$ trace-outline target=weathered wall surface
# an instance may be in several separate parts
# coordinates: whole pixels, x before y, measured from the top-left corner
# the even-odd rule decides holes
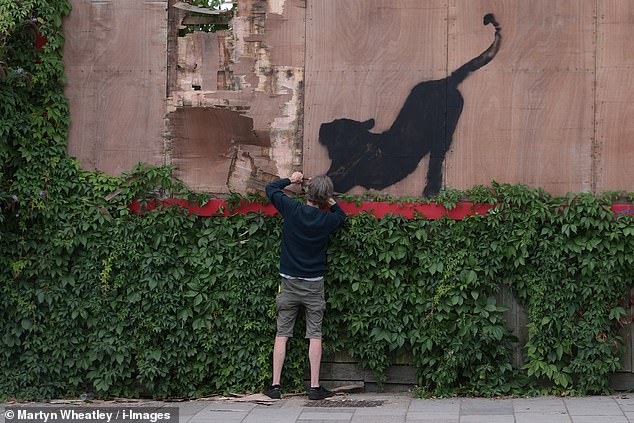
[[[463,189],[492,181],[521,182],[556,193],[634,189],[634,167],[628,163],[633,152],[634,72],[634,4],[628,0],[397,0],[241,0],[230,30],[213,33],[196,32],[180,38],[177,31],[186,14],[172,7],[176,0],[139,0],[103,1],[73,0],[73,11],[65,23],[67,35],[66,56],[72,119],[69,152],[79,157],[84,166],[118,174],[138,161],[176,164],[179,176],[193,188],[216,193],[257,191],[269,180],[302,169],[309,176],[329,171],[334,176],[346,174],[338,186],[355,193],[373,189],[397,195],[416,195],[443,186]],[[501,28],[499,49],[490,62],[469,74],[454,88],[450,74],[494,44],[495,26],[483,24],[483,15],[493,12]]]
[[[594,1],[564,1],[538,0],[529,2],[475,1],[462,0],[454,2],[449,10],[450,27],[449,70],[454,69],[485,46],[490,36],[477,17],[493,10],[502,26],[503,42],[499,53],[491,63],[476,72],[462,84],[465,105],[446,164],[446,184],[453,187],[467,188],[476,184],[487,184],[493,179],[505,182],[521,182],[556,193],[589,191],[593,188],[592,153],[594,139],[595,19]]]
[[[307,174],[312,175],[327,172],[330,162],[326,148],[318,142],[321,124],[340,118],[354,119],[358,121],[375,120],[373,134],[389,129],[413,86],[420,81],[446,77],[447,62],[447,0],[403,0],[388,2],[378,0],[350,1],[324,0],[319,2],[309,2],[307,13],[307,44],[304,161],[304,168]],[[392,194],[422,194],[428,157],[411,175],[382,191]],[[363,192],[364,188],[357,186],[352,192]],[[342,138],[339,142],[346,142],[348,138]]]
[[[309,8],[309,16],[320,24],[308,26],[308,51],[317,50],[315,57],[333,57],[334,67],[319,59],[307,62],[306,135],[306,167],[315,173],[327,171],[329,163],[326,149],[317,142],[320,125],[338,118],[361,120],[374,118],[376,123],[371,132],[377,134],[389,129],[413,86],[423,81],[443,78],[486,49],[493,40],[493,28],[483,26],[482,16],[493,12],[501,26],[502,41],[500,51],[489,64],[473,72],[458,87],[465,101],[454,134],[446,140],[448,150],[442,167],[443,185],[459,188],[468,188],[476,184],[488,184],[493,179],[506,182],[520,182],[543,187],[553,192],[586,191],[593,188],[592,155],[594,133],[595,19],[594,1],[506,1],[438,0],[424,3],[404,0],[391,3],[350,1],[335,7],[335,1],[331,0],[329,7],[323,7],[321,2]],[[385,190],[394,194],[421,195],[426,180],[428,153],[413,173]],[[319,41],[317,34],[325,24],[331,38],[344,40],[342,48],[331,48]],[[347,99],[325,93],[324,85],[331,92],[347,91],[350,95]],[[421,140],[433,134],[420,132]],[[437,106],[451,108],[451,101],[446,106],[437,101]],[[309,104],[317,107],[311,112]]]
[[[65,90],[70,102],[71,121],[68,150],[70,154],[76,156],[85,168],[101,170],[115,175],[128,170],[140,161],[156,164],[164,163],[163,146],[163,122],[165,111],[166,52],[167,30],[167,0],[72,0],[72,13],[64,21],[65,38],[64,61],[68,83]]]
[[[177,51],[178,65],[176,86],[168,93],[167,136],[167,160],[177,165],[179,177],[195,189],[220,193],[229,191],[242,192],[262,190],[265,184],[280,175],[285,176],[302,167],[302,112],[304,73],[304,0],[269,1],[261,0],[241,0],[230,31],[211,33],[198,32],[178,38]]]
[[[596,191],[626,189],[634,192],[634,166],[632,162],[634,155],[634,84],[634,51],[632,47],[634,40],[634,2],[626,0],[605,0],[597,3],[596,96],[595,104],[596,110],[596,145],[594,157]]]

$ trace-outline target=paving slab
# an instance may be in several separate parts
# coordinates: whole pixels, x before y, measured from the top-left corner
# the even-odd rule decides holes
[[[573,423],[629,423],[628,419],[624,416],[572,416],[571,418]]]
[[[519,413],[515,415],[515,422],[518,423],[572,423],[572,421],[567,414],[538,413],[537,413]]]
[[[368,407],[366,408],[357,408],[355,412],[355,416],[393,416],[391,417],[399,416],[404,416],[408,413],[406,408],[397,408],[393,407],[389,408],[385,407]]]
[[[248,414],[243,421],[243,423],[295,423],[298,419],[302,411],[302,408],[270,408],[268,409],[259,407],[254,409]]]
[[[460,411],[461,401],[458,399],[412,399],[409,407],[409,411],[416,412],[433,412],[450,413],[455,412],[457,415]]]
[[[401,415],[360,415],[357,410],[353,416],[351,423],[405,423],[406,419],[405,414]]]
[[[509,415],[473,415],[461,416],[460,423],[515,423],[515,418],[513,414]]]
[[[516,399],[512,400],[515,413],[537,413],[535,412],[544,413],[567,414],[566,406],[562,398],[546,397],[540,397],[538,398]]]
[[[324,411],[320,410],[316,411],[305,411],[301,413],[298,419],[299,422],[303,422],[305,420],[341,421],[350,421],[354,413],[354,409],[345,412],[339,411]]]
[[[428,412],[408,412],[406,416],[406,422],[409,423],[458,423],[460,418],[458,413]]]
[[[506,399],[495,400],[493,399],[464,399],[461,401],[460,416],[473,415],[508,415],[512,416],[514,413],[512,400]]]
[[[183,404],[178,406],[179,417],[188,416],[192,416],[200,412],[206,408],[208,404],[202,403],[195,402],[191,403]]]
[[[502,399],[457,398],[445,399],[415,399],[409,394],[384,394],[364,393],[339,396],[331,403],[317,404],[308,400],[305,396],[289,396],[266,405],[254,402],[238,402],[229,399],[176,402],[152,402],[152,407],[179,407],[179,423],[313,423],[317,422],[336,423],[634,423],[634,394],[622,394],[607,396],[565,398],[553,397]],[[70,407],[79,405],[75,403],[47,403],[7,404],[3,402],[0,406],[0,423],[15,423],[6,419],[3,412],[7,406],[43,406]],[[101,404],[95,402],[87,405],[93,407],[126,407],[134,405],[125,403]],[[146,402],[136,406],[149,406]]]
[[[564,401],[566,405],[569,416],[624,416],[623,412],[613,397],[584,397],[582,398],[566,398]]]
[[[220,422],[234,423],[235,422],[242,422],[249,413],[245,411],[241,412],[223,411],[209,411],[207,412],[200,412],[193,416],[183,419],[179,415],[179,422],[197,423]]]
[[[305,423],[348,423],[351,421],[349,420],[298,420],[298,422]]]
[[[617,403],[623,412],[634,412],[634,398],[629,398],[617,397],[619,398],[615,398],[616,403]]]

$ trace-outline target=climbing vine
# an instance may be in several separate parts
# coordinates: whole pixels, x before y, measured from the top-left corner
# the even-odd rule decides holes
[[[260,214],[202,217],[174,205],[131,213],[130,203],[166,198],[181,198],[203,204],[208,197],[191,192],[171,176],[172,168],[139,165],[120,178],[83,170],[65,151],[69,114],[63,88],[61,21],[70,9],[66,0],[6,1],[0,7],[0,337],[0,397],[49,398],[92,392],[99,397],[132,396],[200,396],[218,392],[259,390],[270,380],[281,219]],[[450,208],[465,198],[494,206],[486,215],[470,216],[463,220],[386,217],[379,219],[365,212],[355,216],[330,241],[327,283],[328,309],[324,325],[326,350],[348,352],[382,380],[394,354],[408,351],[417,370],[420,393],[427,395],[497,395],[542,392],[576,394],[606,392],[608,375],[619,369],[619,355],[623,345],[618,331],[631,322],[629,293],[634,275],[634,220],[631,214],[616,216],[609,206],[617,200],[632,202],[632,197],[613,193],[557,197],[520,185],[494,184],[465,191],[447,190],[433,201]],[[517,341],[504,322],[508,306],[497,301],[499,289],[511,290],[527,310],[529,323],[524,365],[514,369],[511,348]],[[294,339],[288,353],[283,382],[289,391],[302,387],[306,364],[306,346],[302,339]],[[243,198],[232,196],[227,207],[233,209]],[[400,203],[416,199],[383,199]]]

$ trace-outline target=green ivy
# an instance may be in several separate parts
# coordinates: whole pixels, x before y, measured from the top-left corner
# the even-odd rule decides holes
[[[270,381],[281,219],[260,214],[200,217],[178,207],[160,207],[135,215],[128,206],[137,199],[142,205],[157,199],[180,198],[203,205],[208,196],[191,192],[172,177],[173,168],[139,165],[120,177],[85,171],[65,151],[69,117],[61,55],[63,43],[61,21],[71,8],[66,0],[6,1],[0,7],[0,332],[0,397],[53,398],[92,392],[102,398],[119,396],[192,397],[221,392],[256,391]],[[386,217],[379,219],[367,213],[351,216],[346,227],[330,240],[327,282],[328,309],[324,325],[326,350],[348,352],[383,381],[393,356],[409,353],[416,367],[421,395],[498,395],[540,392],[579,394],[606,392],[608,375],[619,369],[620,328],[630,323],[630,290],[634,273],[634,223],[632,215],[615,217],[609,205],[617,199],[632,202],[633,194],[575,195],[560,198],[525,186],[494,183],[465,191],[447,190],[433,201],[450,209],[465,199],[494,206],[486,216],[470,216],[463,220]],[[500,287],[509,287],[527,309],[529,322],[525,364],[518,369],[512,367],[511,347],[516,341],[503,321],[508,307],[495,301]],[[287,389],[301,389],[306,365],[306,343],[300,338],[291,340],[283,381]],[[232,195],[227,208],[263,199]],[[34,48],[35,32],[47,37],[43,52]],[[421,199],[373,198],[403,204]]]

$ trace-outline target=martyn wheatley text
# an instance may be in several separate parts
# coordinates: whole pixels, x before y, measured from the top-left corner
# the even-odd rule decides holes
[[[6,423],[16,423],[37,422],[46,423],[51,422],[62,423],[85,423],[89,422],[110,423],[123,422],[146,423],[157,423],[161,422],[166,423],[173,420],[178,422],[178,410],[171,407],[162,409],[150,408],[106,408],[102,409],[96,408],[77,408],[67,407],[63,408],[33,407],[7,407],[5,414],[5,419]]]

